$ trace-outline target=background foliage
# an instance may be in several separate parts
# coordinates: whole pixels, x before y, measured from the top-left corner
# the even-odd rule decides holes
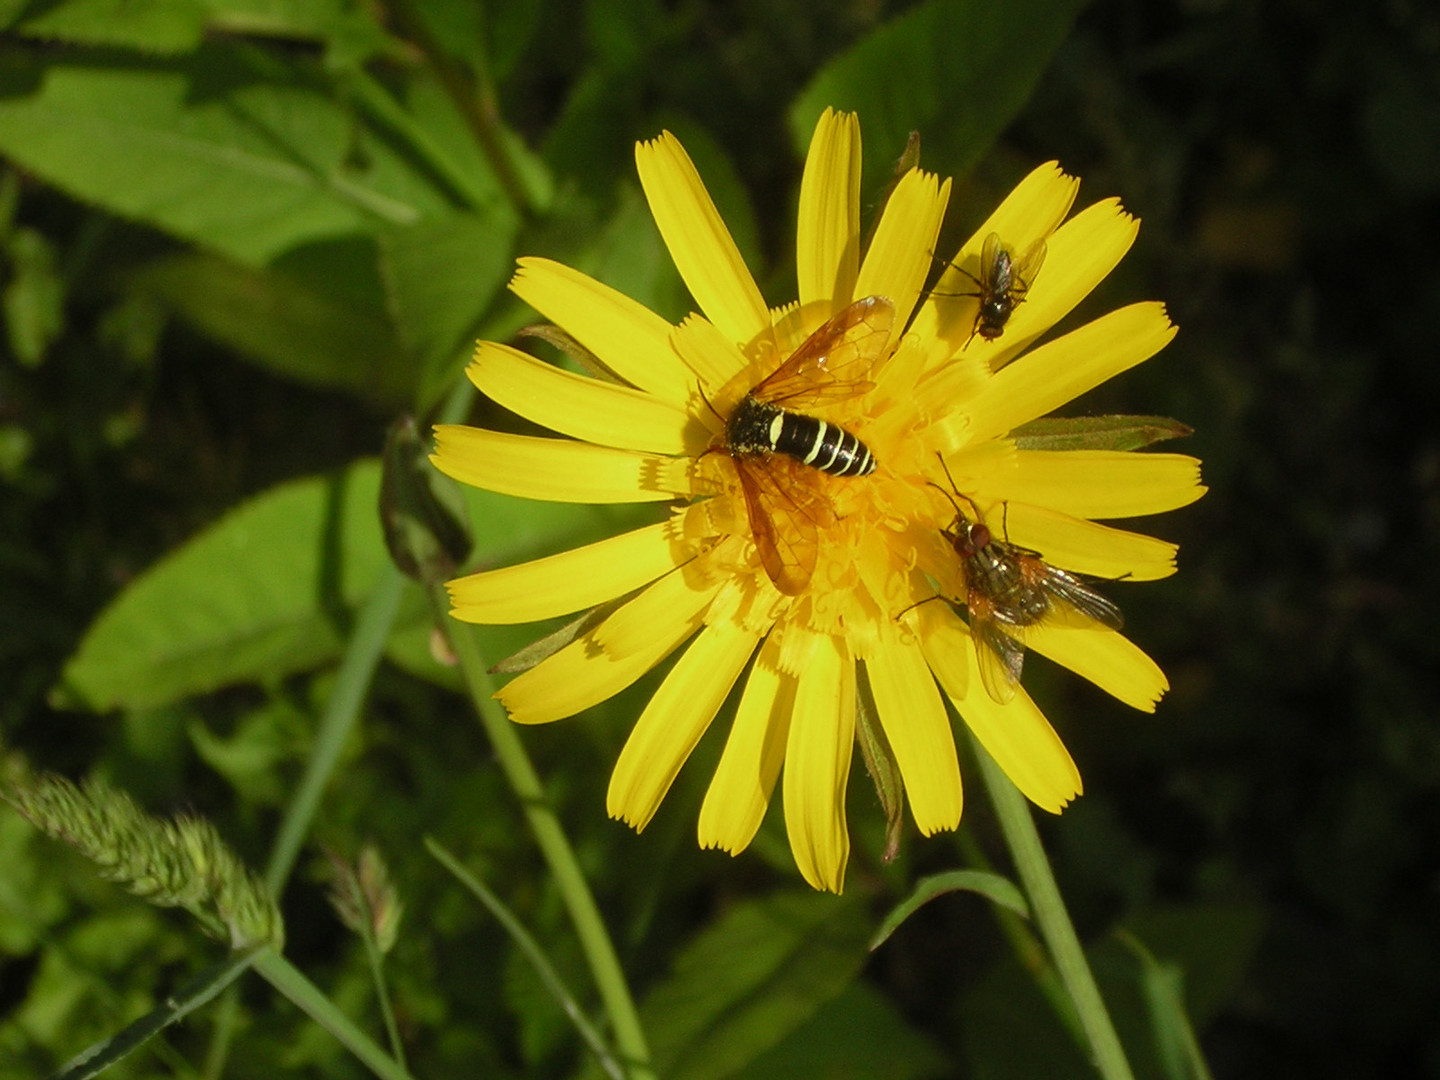
[[[1075,411],[1165,413],[1193,424],[1211,495],[1152,527],[1182,544],[1181,574],[1157,586],[1115,589],[1137,638],[1167,669],[1175,688],[1154,717],[1131,713],[1032,659],[1029,681],[1081,764],[1088,794],[1045,828],[1048,844],[1141,1076],[1184,1076],[1149,1023],[1155,982],[1127,940],[1183,971],[1186,1000],[1216,1074],[1325,1077],[1440,1074],[1433,1010],[1440,970],[1437,667],[1440,273],[1431,252],[1440,224],[1440,16],[1428,5],[1195,0],[1032,4],[677,0],[432,0],[354,5],[338,0],[10,0],[0,4],[0,222],[5,352],[0,382],[0,734],[11,760],[111,782],[153,810],[201,812],[256,866],[306,759],[358,606],[382,564],[374,457],[399,410],[428,416],[451,392],[473,337],[507,338],[530,317],[502,290],[517,254],[546,254],[587,270],[675,319],[690,307],[638,195],[631,146],[669,126],[687,145],[772,301],[785,298],[801,151],[824,104],[860,111],[869,190],[877,190],[914,127],[926,167],[959,178],[948,230],[963,236],[1031,165],[1054,157],[1084,179],[1084,201],[1116,194],[1145,221],[1137,247],[1081,315],[1141,298],[1165,299],[1182,333],[1160,357],[1079,404]],[[706,740],[652,826],[639,838],[602,815],[607,775],[648,683],[586,716],[523,733],[602,901],[665,1076],[1084,1076],[1084,1061],[1016,963],[983,900],[949,895],[923,908],[872,956],[863,948],[879,917],[920,877],[963,861],[954,840],[908,838],[900,860],[884,867],[874,794],[851,785],[855,854],[843,900],[799,888],[776,815],[740,859],[694,850],[694,820],[717,746]],[[383,852],[407,912],[387,967],[415,1075],[565,1076],[586,1068],[574,1033],[506,936],[416,842],[436,835],[513,907],[592,1006],[569,926],[452,673],[431,656],[429,615],[408,593],[363,718],[284,903],[289,957],[361,1022],[378,1028],[363,951],[326,906],[324,845],[351,856],[367,841]],[[0,811],[0,1080],[39,1075],[139,1014],[215,955],[183,919],[133,901],[9,811]],[[360,1075],[332,1039],[255,985],[241,996],[228,1075]],[[616,531],[617,513],[471,496],[481,560],[504,564]],[[202,1013],[112,1075],[191,1074],[211,1035]],[[958,848],[999,855],[985,806],[972,798]],[[487,657],[508,656],[533,630],[487,631]]]

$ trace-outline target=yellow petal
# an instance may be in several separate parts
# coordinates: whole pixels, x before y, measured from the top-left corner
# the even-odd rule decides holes
[[[572,336],[614,372],[632,384],[678,407],[683,407],[691,390],[691,381],[669,347],[670,324],[638,302],[572,268],[547,259],[530,257],[518,259],[519,268],[510,285],[517,296]]]
[[[1027,632],[1027,643],[1037,651],[1082,676],[1128,705],[1145,712],[1153,712],[1159,700],[1169,688],[1168,680],[1157,664],[1145,653],[1121,634],[1106,630],[1092,630],[1042,625]]]
[[[986,478],[985,495],[995,499],[1023,501],[1084,518],[1124,518],[1159,513],[1191,504],[1207,491],[1200,481],[1200,461],[1187,455],[1096,450],[1038,451],[1017,450],[1004,468]]]
[[[891,338],[892,343],[900,338],[931,269],[935,244],[948,202],[950,179],[940,183],[934,174],[913,169],[902,177],[890,196],[865,256],[855,288],[858,297],[881,295],[890,298],[896,308]]]
[[[616,655],[645,652],[649,638],[657,633],[665,637],[669,627],[681,623],[688,625],[701,616],[724,582],[710,574],[705,559],[695,559],[656,581],[635,598],[618,609],[593,631],[593,641],[601,648]]]
[[[683,408],[641,391],[564,371],[512,348],[482,340],[467,373],[472,383],[491,399],[523,417],[563,434],[600,445],[666,454],[697,454],[703,451],[709,436]]]
[[[963,406],[972,418],[968,437],[976,442],[1005,434],[1020,425],[1048,413],[1108,379],[1144,361],[1164,347],[1176,333],[1161,303],[1141,302],[1113,311],[1055,340],[1042,344],[995,373],[981,392]]]
[[[1078,180],[1063,173],[1055,162],[1049,162],[1031,171],[955,255],[916,316],[912,330],[928,345],[926,367],[930,368],[950,358],[969,342],[967,353],[984,345],[984,339],[972,336],[978,299],[964,295],[977,291],[974,282],[960,271],[960,267],[977,274],[982,244],[991,233],[998,233],[1004,242],[1021,253],[1035,241],[1052,233],[1068,213],[1080,186]],[[1041,270],[1048,269],[1050,255]],[[1008,328],[1001,341],[1010,336]]]
[[[690,493],[689,460],[590,445],[566,439],[550,439],[508,434],[461,425],[436,425],[436,451],[430,459],[437,468],[454,479],[486,490],[540,500],[587,503],[616,503],[665,500]]]
[[[777,665],[779,649],[776,636],[767,637],[750,672],[723,753],[699,814],[698,837],[701,848],[716,847],[735,855],[748,846],[762,822],[783,762],[795,696],[796,678],[782,674]]]
[[[1128,581],[1147,581],[1161,579],[1175,573],[1177,545],[1149,536],[1087,521],[1024,503],[1009,503],[995,525],[1013,542],[1038,552],[1049,562],[1069,570],[1103,579],[1124,579]]]
[[[1056,813],[1082,790],[1080,776],[1067,750],[1044,716],[1021,687],[1008,705],[997,704],[985,689],[972,651],[966,656],[969,665],[968,692],[961,698],[951,697],[955,707],[980,742],[1026,797],[1045,810]]]
[[[961,780],[950,721],[919,645],[903,642],[894,634],[881,634],[875,654],[866,661],[867,675],[884,732],[898,763],[914,818],[923,836],[958,826],[962,808]]]
[[[823,318],[835,314],[853,297],[859,264],[861,147],[858,116],[826,109],[818,123],[810,145],[800,191],[796,252],[798,295],[801,305],[824,302],[829,307]]]
[[[733,404],[728,401],[721,402],[709,399],[746,369],[748,362],[738,346],[709,321],[699,316],[688,316],[672,331],[672,348],[683,363],[700,383],[710,408]],[[760,380],[756,375],[744,389]]]
[[[755,647],[757,636],[729,622],[705,628],[675,664],[645,709],[628,738],[612,774],[607,797],[607,813],[641,831],[648,824],[679,771],[716,714]]]
[[[802,876],[814,888],[841,893],[849,846],[845,817],[845,796],[854,739],[855,684],[854,664],[842,639],[825,635],[816,642],[808,665],[799,676],[787,747],[784,774],[784,812],[791,848]]]
[[[700,613],[694,612],[687,618],[670,619],[657,624],[642,649],[620,654],[598,648],[591,633],[584,635],[510,682],[494,695],[508,710],[513,721],[525,724],[541,724],[572,715],[609,698],[627,687],[652,668],[693,633],[701,623]]]
[[[488,624],[507,624],[533,621],[577,611],[614,599],[674,569],[693,555],[693,545],[678,539],[674,522],[668,520],[562,553],[513,566],[472,574],[447,583],[453,616],[464,621]]]
[[[963,700],[967,691],[973,645],[967,627],[947,602],[939,600],[923,602],[915,607],[907,618],[916,630],[926,662],[951,700]]]
[[[679,272],[702,311],[730,340],[745,344],[770,327],[769,310],[690,158],[674,135],[665,131],[656,139],[636,145],[636,161],[641,184],[662,237]]]

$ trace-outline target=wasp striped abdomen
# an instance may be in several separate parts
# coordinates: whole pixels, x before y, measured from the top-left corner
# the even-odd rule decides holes
[[[871,473],[876,466],[872,453],[856,436],[833,424],[802,414],[794,413],[747,395],[736,407],[727,424],[726,445],[732,454],[752,455],[782,453],[830,475],[841,476],[859,476]]]

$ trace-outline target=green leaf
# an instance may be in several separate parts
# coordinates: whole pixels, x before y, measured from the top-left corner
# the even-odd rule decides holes
[[[1210,1074],[1185,1008],[1184,981],[1183,971],[1177,964],[1159,961],[1134,935],[1121,931],[1120,939],[1135,955],[1141,966],[1141,989],[1158,1055],[1166,1080],[1210,1080]]]
[[[868,775],[872,782],[886,822],[882,861],[889,864],[898,854],[903,832],[905,802],[903,775],[881,724],[868,681],[862,679],[857,693],[855,737]]]
[[[32,11],[9,29],[22,36],[78,45],[130,48],[157,54],[172,54],[192,51],[201,41],[206,19],[206,6],[198,0],[66,0],[58,4],[32,6]]]
[[[815,1015],[816,1011],[851,984],[863,963],[867,926],[862,907],[857,902],[817,894],[782,893],[765,900],[738,904],[708,928],[677,958],[672,976],[655,989],[640,1011],[650,1041],[657,1073],[673,1080],[708,1080],[735,1075]]]
[[[416,372],[406,359],[393,327],[384,316],[384,291],[376,273],[374,246],[358,240],[311,246],[288,256],[270,270],[256,270],[212,255],[187,253],[166,257],[137,270],[129,280],[144,294],[171,306],[203,332],[270,369],[302,383],[349,390],[380,404],[395,407],[408,402]]]
[[[513,246],[519,222],[514,215],[483,217],[473,214],[457,213],[402,228],[387,229],[380,234],[381,267],[401,342],[413,358],[430,367],[449,358],[472,339],[481,319],[508,278],[513,265]]]
[[[303,42],[324,42],[328,67],[359,63],[373,55],[408,56],[405,46],[388,35],[376,21],[370,8],[341,0],[204,0],[209,11],[207,26],[212,34],[253,35],[267,39]]]
[[[303,242],[416,222],[451,209],[432,180],[331,99],[305,75],[256,50],[218,42],[180,60],[122,63],[100,59],[13,58],[0,83],[0,151],[75,197],[223,252],[244,264],[259,265]]]
[[[17,361],[25,367],[35,367],[41,363],[49,347],[63,328],[64,287],[57,269],[54,248],[48,239],[38,231],[22,227],[14,230],[9,237],[5,252],[9,266],[1,301],[9,346]]]
[[[171,994],[167,995],[157,1007],[119,1032],[86,1049],[53,1076],[51,1080],[86,1080],[99,1075],[157,1035],[167,1027],[183,1019],[190,1013],[211,1001],[254,963],[263,946],[217,962],[199,973]]]
[[[916,1080],[948,1074],[948,1060],[931,1040],[911,1027],[889,1000],[863,982],[854,982],[775,1047],[760,1056],[738,1075],[760,1080],[783,1076],[787,1080]]]
[[[385,560],[377,512],[379,467],[366,460],[334,476],[309,478],[279,485],[229,514],[133,582],[96,620],[62,674],[62,690],[72,699],[96,709],[156,705],[242,681],[277,678],[322,663],[336,654],[353,610],[364,597]]]
[[[888,177],[912,130],[921,130],[927,165],[949,175],[963,174],[982,157],[1026,101],[1048,62],[1065,37],[1084,0],[1048,0],[1020,5],[980,0],[929,0],[888,23],[823,67],[789,110],[789,123],[797,147],[807,147],[817,119],[826,106],[858,112],[862,123],[866,176]]]
[[[1015,884],[1001,875],[986,871],[954,870],[926,877],[918,882],[910,895],[890,912],[882,921],[870,943],[870,950],[878,948],[914,912],[934,898],[954,891],[968,891],[976,893],[1024,918],[1029,918],[1029,907],[1023,895]]]
[[[1092,417],[1049,417],[1037,419],[1013,430],[1010,435],[1019,449],[1056,451],[1067,450],[1109,450],[1132,451],[1169,439],[1186,437],[1193,433],[1190,427],[1174,419],[1158,416],[1105,415]]]

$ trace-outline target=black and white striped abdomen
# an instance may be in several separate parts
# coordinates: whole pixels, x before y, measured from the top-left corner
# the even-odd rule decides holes
[[[835,476],[857,476],[869,474],[875,467],[874,456],[857,437],[837,426],[810,416],[791,412],[747,396],[734,410],[727,426],[727,445],[732,453],[753,454],[772,452],[783,453],[819,470]]]

